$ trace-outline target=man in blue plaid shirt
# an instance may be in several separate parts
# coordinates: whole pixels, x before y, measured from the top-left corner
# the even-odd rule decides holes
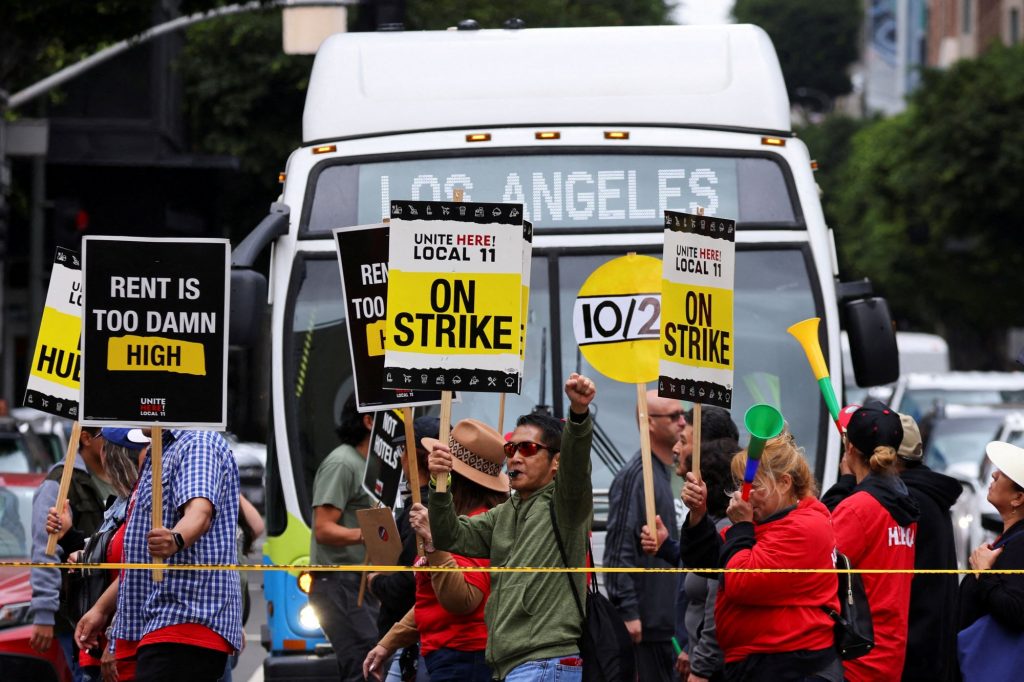
[[[231,571],[165,570],[162,582],[153,582],[150,570],[123,570],[121,574],[113,637],[138,642],[137,679],[151,681],[216,682],[224,672],[228,654],[242,649],[241,596],[238,573]],[[148,455],[143,466],[127,523],[124,545],[124,562],[149,562],[152,557],[164,558],[168,564],[235,564],[237,560],[236,529],[238,515],[239,483],[237,466],[224,438],[216,432],[172,430],[164,432],[163,477],[163,527],[150,529],[152,505],[152,467]]]

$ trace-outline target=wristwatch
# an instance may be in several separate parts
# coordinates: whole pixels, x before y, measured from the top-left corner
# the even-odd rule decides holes
[[[177,551],[182,551],[185,547],[185,542],[182,535],[178,532],[172,532],[172,536],[177,547]]]

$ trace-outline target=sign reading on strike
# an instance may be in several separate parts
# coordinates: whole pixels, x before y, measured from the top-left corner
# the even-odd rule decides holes
[[[375,413],[362,487],[383,506],[394,507],[400,491],[400,482],[402,475],[401,461],[403,452],[403,447],[394,442],[404,431],[404,421],[400,412],[388,410]]]
[[[358,412],[367,412],[399,407],[407,407],[440,403],[440,392],[434,390],[384,389],[384,350],[388,284],[389,226],[381,224],[334,229],[335,241],[341,273],[342,290],[347,313],[346,329],[349,342]]]
[[[658,389],[661,396],[688,400],[731,409],[734,367],[733,298],[735,261],[735,222],[727,219],[666,211],[663,261],[661,340]]]
[[[442,202],[392,201],[391,210],[384,387],[389,388],[424,388],[484,392],[518,392],[521,380],[522,282],[524,232],[521,205]]]
[[[603,374],[618,381],[635,384],[653,381],[658,372],[659,321],[661,317],[661,265],[657,258],[632,254],[605,263],[589,276],[579,291],[573,310],[573,327],[577,343],[588,362]]]
[[[83,425],[159,425],[171,427],[224,429],[226,424],[227,330],[229,303],[230,243],[222,239],[145,239],[110,237],[87,237],[83,239],[83,283],[81,418]]]
[[[78,252],[58,247],[55,256],[48,290],[24,399],[26,406],[66,418],[77,419],[79,410],[80,348],[82,297],[81,265]]]

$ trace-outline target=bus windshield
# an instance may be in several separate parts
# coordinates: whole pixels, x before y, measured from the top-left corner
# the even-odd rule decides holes
[[[747,443],[741,420],[746,408],[759,401],[780,407],[794,436],[817,472],[818,441],[825,436],[821,397],[800,345],[785,330],[796,321],[823,314],[817,305],[808,252],[798,246],[776,245],[751,248],[739,244],[737,253],[735,309],[736,354],[733,417],[740,427],[742,444]],[[608,489],[616,471],[640,449],[635,414],[635,387],[603,378],[578,352],[572,329],[571,306],[582,283],[598,266],[622,252],[574,254],[571,250],[536,250],[533,260],[525,374],[521,395],[507,395],[504,430],[513,428],[517,415],[543,408],[561,417],[568,408],[560,386],[569,372],[580,371],[598,382],[593,459],[594,489]],[[286,316],[284,397],[289,445],[300,509],[309,523],[311,484],[319,463],[339,442],[335,432],[342,405],[353,390],[339,272],[334,254],[299,254],[295,262]],[[453,407],[453,421],[471,416],[496,426],[499,400],[496,394],[464,393]]]

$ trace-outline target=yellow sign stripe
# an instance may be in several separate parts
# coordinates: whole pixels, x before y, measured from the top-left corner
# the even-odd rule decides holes
[[[205,376],[206,372],[204,346],[200,343],[167,338],[127,335],[120,337],[112,337],[108,341],[107,369],[111,371],[157,371]]]

